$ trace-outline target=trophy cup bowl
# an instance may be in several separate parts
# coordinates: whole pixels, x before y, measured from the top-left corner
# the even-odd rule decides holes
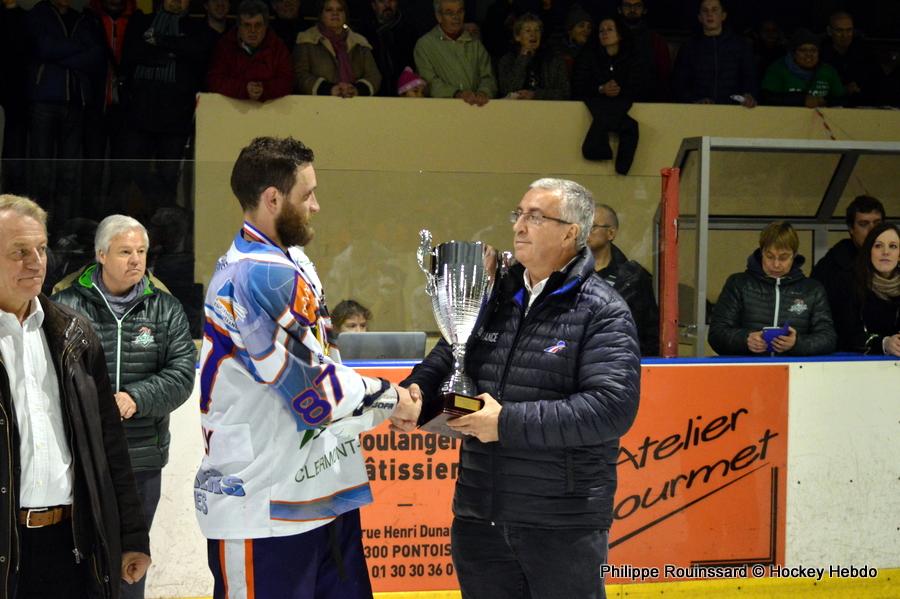
[[[419,265],[426,276],[426,292],[430,296],[435,319],[442,335],[451,348],[454,360],[452,372],[442,384],[440,390],[441,401],[423,406],[421,429],[447,436],[462,438],[461,434],[446,426],[446,421],[481,409],[483,401],[475,397],[477,392],[473,381],[464,371],[466,345],[491,294],[498,270],[498,254],[495,249],[481,242],[449,241],[432,248],[432,237],[429,230],[421,230],[417,256]]]

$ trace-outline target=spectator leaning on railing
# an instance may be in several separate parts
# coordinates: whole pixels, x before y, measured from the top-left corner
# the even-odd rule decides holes
[[[242,0],[238,10],[238,25],[222,37],[216,47],[208,75],[208,88],[210,92],[220,93],[233,98],[255,100],[262,102],[290,94],[293,82],[293,75],[291,58],[283,42],[269,27],[269,9],[262,0]]]
[[[559,55],[549,50],[543,42],[543,24],[537,16],[529,12],[515,20],[513,27],[515,47],[500,59],[498,67],[498,77],[501,96],[511,99],[569,100],[569,82],[565,64]]]
[[[703,31],[683,45],[678,53],[673,76],[673,84],[676,100],[681,102],[722,104],[737,103],[749,108],[755,107],[758,85],[752,50],[747,42],[724,26],[728,14],[721,0],[700,0],[698,18]]]
[[[764,104],[787,106],[805,106],[809,108],[840,105],[845,100],[845,90],[837,73],[830,65],[821,63],[818,42],[819,38],[807,30],[800,29],[792,37],[789,51],[782,59],[777,60],[768,67],[762,82],[762,100]]]
[[[472,105],[483,106],[497,94],[497,85],[492,72],[490,57],[481,42],[464,29],[465,6],[463,0],[434,0],[435,17],[438,23],[433,29],[420,38],[415,47],[414,56],[418,72],[428,83],[430,96],[440,98],[459,98]]]
[[[339,96],[345,98],[374,95],[381,85],[381,74],[378,69],[369,42],[361,35],[351,30],[347,24],[347,0],[320,0],[319,23],[299,34],[293,56],[296,87],[301,94]]]

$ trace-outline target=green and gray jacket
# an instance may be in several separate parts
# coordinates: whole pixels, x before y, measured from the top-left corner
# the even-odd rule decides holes
[[[171,295],[160,290],[145,276],[144,293],[120,320],[111,309],[106,299],[91,280],[98,264],[91,264],[70,285],[51,298],[83,314],[91,321],[102,343],[114,392],[125,391],[134,399],[138,409],[133,417],[123,421],[127,438],[132,466],[135,471],[160,469],[167,463],[170,439],[168,415],[186,401],[192,390],[195,371],[195,348],[190,335],[188,323],[180,302]]]

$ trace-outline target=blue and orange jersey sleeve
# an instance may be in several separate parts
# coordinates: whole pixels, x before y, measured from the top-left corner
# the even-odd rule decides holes
[[[246,366],[258,382],[268,385],[281,396],[296,420],[299,429],[323,426],[336,419],[352,414],[363,401],[365,387],[360,376],[350,369],[329,361],[313,331],[318,319],[318,300],[315,292],[301,274],[289,265],[267,262],[255,262],[245,265],[242,284],[235,294],[239,304],[245,307],[246,315],[235,322],[244,343]]]

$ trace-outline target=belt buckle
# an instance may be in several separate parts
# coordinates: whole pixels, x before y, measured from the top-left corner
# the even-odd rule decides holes
[[[43,527],[45,525],[31,525],[31,517],[33,513],[41,513],[48,512],[50,508],[46,507],[42,508],[28,508],[26,515],[26,521],[25,526],[29,529],[34,529]]]

